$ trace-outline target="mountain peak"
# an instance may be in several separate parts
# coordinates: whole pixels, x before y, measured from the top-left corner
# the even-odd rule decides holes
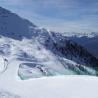
[[[32,35],[30,31],[30,27],[35,28],[36,26],[28,20],[22,18],[16,14],[11,12],[10,11],[5,9],[1,7],[0,8],[0,35],[16,39],[20,40],[24,37],[29,38],[31,38],[31,34]]]

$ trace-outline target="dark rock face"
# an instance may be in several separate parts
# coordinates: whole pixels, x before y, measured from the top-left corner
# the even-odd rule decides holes
[[[95,57],[90,53],[83,47],[75,42],[71,40],[70,40],[64,36],[60,34],[51,32],[52,36],[55,41],[55,43],[50,37],[48,40],[47,39],[45,45],[47,49],[49,49],[57,55],[63,57],[65,57],[78,63],[80,62],[81,63],[85,65],[86,66],[92,67],[93,68],[97,70],[98,68],[98,59]],[[52,42],[50,41],[52,40]]]
[[[98,33],[93,36],[95,37],[90,37],[90,38],[86,36],[79,37],[77,36],[70,37],[68,38],[74,41],[80,45],[82,45],[84,47],[92,54],[96,57],[98,58]]]

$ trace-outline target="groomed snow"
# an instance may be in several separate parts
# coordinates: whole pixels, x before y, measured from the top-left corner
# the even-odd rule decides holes
[[[48,77],[36,79],[24,80],[18,80],[17,78],[13,80],[3,81],[2,81],[1,77],[0,80],[0,89],[4,89],[4,90],[8,91],[13,94],[13,93],[19,96],[21,96],[21,98],[98,98],[98,79],[97,77],[83,76],[69,76],[65,75],[67,76],[63,76],[49,77],[48,79]],[[3,97],[6,98],[8,97]]]

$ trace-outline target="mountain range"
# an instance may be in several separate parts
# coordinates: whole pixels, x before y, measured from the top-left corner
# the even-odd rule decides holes
[[[63,34],[68,37],[70,37],[68,38],[74,41],[80,45],[86,48],[87,50],[88,51],[92,54],[97,58],[98,58],[98,32],[84,33],[76,33],[72,32],[74,33],[68,33],[68,32]]]

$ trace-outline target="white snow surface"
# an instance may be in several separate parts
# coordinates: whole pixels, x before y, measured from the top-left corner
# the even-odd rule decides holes
[[[14,94],[21,97],[22,98],[98,98],[98,78],[94,77],[84,76],[58,76],[54,77],[51,77],[35,79],[27,80],[19,80],[15,77],[11,79],[11,76],[10,78],[5,77],[0,78],[0,89],[3,89],[10,92],[12,94]],[[14,97],[1,97],[1,96],[0,94],[0,98],[14,98]],[[15,98],[18,98],[16,96]],[[3,90],[2,91],[3,93]]]

